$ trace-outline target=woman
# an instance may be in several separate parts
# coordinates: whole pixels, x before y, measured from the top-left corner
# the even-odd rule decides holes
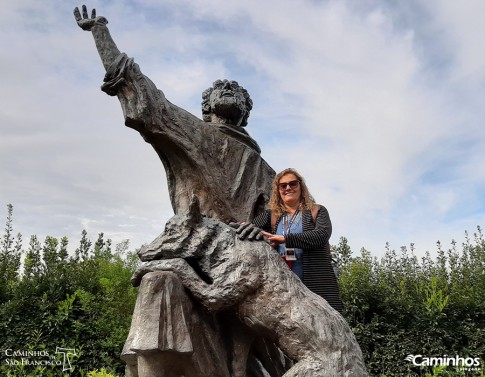
[[[262,229],[261,233],[279,252],[286,260],[289,266],[310,290],[324,298],[337,311],[342,312],[343,306],[340,296],[337,281],[331,263],[329,239],[332,231],[332,227],[328,212],[325,207],[315,204],[314,200],[310,194],[303,178],[296,170],[289,168],[284,170],[275,177],[268,210],[256,217],[251,223]]]

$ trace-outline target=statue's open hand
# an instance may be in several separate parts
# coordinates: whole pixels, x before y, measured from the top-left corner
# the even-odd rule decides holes
[[[82,17],[78,7],[74,8],[74,15],[78,25],[84,30],[89,31],[92,29],[95,24],[100,24],[105,25],[109,22],[105,17],[99,16],[101,17],[96,17],[96,10],[93,8],[91,15],[91,18],[89,18],[86,6],[84,4],[82,7]]]
[[[254,224],[250,223],[238,223],[232,222],[228,225],[235,229],[239,239],[244,240],[246,239],[251,240],[262,240],[263,238],[262,234],[261,233],[261,229],[255,226]]]

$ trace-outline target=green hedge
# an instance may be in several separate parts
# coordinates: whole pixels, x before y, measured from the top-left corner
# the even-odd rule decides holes
[[[431,258],[429,254],[419,260],[414,254],[413,245],[410,252],[404,247],[398,253],[388,247],[384,257],[379,260],[363,249],[358,257],[352,257],[346,238],[342,238],[339,244],[333,248],[337,261],[340,286],[345,308],[344,315],[351,326],[361,346],[369,372],[375,376],[426,376],[430,375],[451,376],[483,376],[485,353],[485,240],[479,227],[472,241],[468,237],[459,251],[454,241],[446,252],[438,241],[436,258]],[[442,357],[481,358],[480,367],[467,370],[451,366],[443,368],[436,367],[416,366],[404,359],[409,355],[421,355],[425,357]]]
[[[123,242],[113,251],[109,240],[105,241],[101,233],[93,245],[83,230],[79,246],[71,257],[67,253],[68,242],[66,238],[59,240],[48,236],[42,245],[35,236],[31,237],[27,251],[21,248],[21,236],[12,237],[11,210],[9,206],[9,215],[4,236],[0,245],[0,286],[4,288],[0,292],[0,376],[83,376],[98,369],[106,373],[124,375],[124,366],[119,357],[128,332],[137,292],[130,284],[130,278],[136,263],[136,253],[128,253],[128,242]],[[57,352],[57,347],[73,350],[69,356],[70,366],[64,359],[64,354]],[[18,262],[20,254],[24,254],[23,267]]]

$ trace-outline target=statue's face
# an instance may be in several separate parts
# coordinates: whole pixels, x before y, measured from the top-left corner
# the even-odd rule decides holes
[[[227,119],[229,124],[238,124],[246,112],[245,97],[238,83],[234,81],[222,80],[224,81],[219,80],[214,83],[214,88],[210,95],[209,100],[212,113],[221,118]]]

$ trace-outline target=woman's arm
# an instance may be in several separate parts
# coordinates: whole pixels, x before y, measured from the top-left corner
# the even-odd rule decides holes
[[[324,245],[328,242],[332,232],[332,226],[327,208],[320,206],[315,222],[315,228],[312,230],[297,234],[289,233],[285,239],[286,247],[293,248],[310,249],[323,249]],[[309,214],[303,218],[303,225],[305,228],[305,220],[311,221],[311,215]]]
[[[254,218],[251,222],[253,224],[257,227],[265,231],[271,231],[271,212],[270,210],[266,210]]]

